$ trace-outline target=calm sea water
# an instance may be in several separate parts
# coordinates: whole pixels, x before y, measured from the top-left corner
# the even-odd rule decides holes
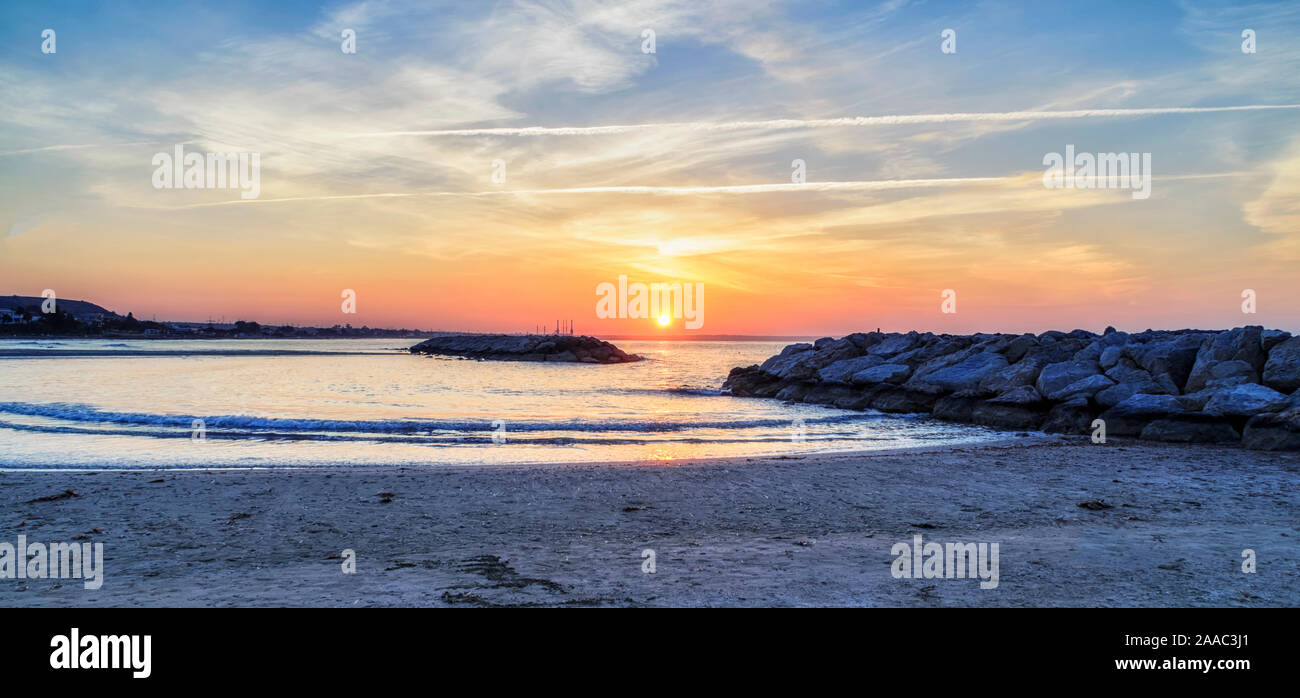
[[[114,352],[113,356],[0,357],[0,468],[308,467],[336,465],[460,464],[654,460],[864,450],[987,440],[995,436],[987,430],[920,419],[725,396],[718,391],[730,367],[757,363],[782,349],[781,342],[619,342],[620,346],[650,360],[626,365],[551,364],[479,361],[410,355],[405,350],[416,340],[339,340],[126,341],[118,340],[3,340],[0,350],[93,350]],[[275,350],[326,352],[318,355],[139,355],[139,352],[238,352]],[[196,440],[195,420],[202,420],[203,438]]]

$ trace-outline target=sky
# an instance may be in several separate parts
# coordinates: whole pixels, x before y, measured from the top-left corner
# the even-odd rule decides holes
[[[1300,3],[779,2],[690,0],[430,2],[368,0],[361,2],[5,2],[0,8],[0,294],[40,295],[44,288],[139,317],[514,332],[570,318],[579,333],[838,335],[863,330],[950,332],[1265,327],[1300,329]],[[697,331],[644,318],[598,318],[596,288],[622,276],[631,282],[704,284],[705,322]],[[1044,158],[1069,146],[1086,153],[1150,153],[1152,173],[1149,199],[1123,189],[1054,189],[1044,186]],[[184,152],[259,154],[258,198],[227,188],[155,188],[155,155]],[[343,290],[355,291],[355,313],[344,313]],[[1241,310],[1246,289],[1255,293],[1255,314]],[[1245,29],[1255,33],[1255,53],[1242,52]],[[55,52],[42,52],[46,28],[55,31]],[[342,51],[344,29],[355,35],[355,53]]]

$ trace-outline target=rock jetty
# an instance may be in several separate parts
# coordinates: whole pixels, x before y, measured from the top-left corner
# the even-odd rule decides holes
[[[1075,434],[1095,433],[1094,420],[1102,419],[1106,434],[1170,442],[1238,442],[1251,450],[1300,450],[1300,337],[1254,325],[1222,331],[1183,330],[1128,333],[1109,328],[1101,335],[1083,330],[1018,335],[1004,334],[861,333],[791,345],[762,364],[732,369],[723,387],[729,394],[898,413],[927,413],[937,418],[1000,428]]]
[[[627,353],[609,343],[590,336],[556,335],[457,334],[437,336],[414,345],[408,350],[413,353],[444,355],[487,360],[595,363],[606,364],[639,361],[641,357]]]

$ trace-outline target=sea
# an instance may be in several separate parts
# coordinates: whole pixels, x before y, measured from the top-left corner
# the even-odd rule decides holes
[[[918,415],[893,415],[725,395],[720,388],[730,368],[759,363],[782,349],[782,342],[616,341],[645,361],[614,365],[485,361],[409,354],[407,349],[419,340],[388,339],[198,340],[0,339],[0,469],[197,469],[374,467],[654,461],[667,465],[688,459],[793,455],[976,443],[1000,438],[996,432],[979,427],[946,423]]]

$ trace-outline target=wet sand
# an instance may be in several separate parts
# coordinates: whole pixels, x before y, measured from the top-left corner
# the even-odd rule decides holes
[[[1166,445],[1115,439],[1101,446],[1079,437],[1035,437],[982,446],[884,453],[601,465],[486,466],[389,469],[321,468],[291,471],[0,472],[0,542],[103,542],[105,571],[102,589],[85,590],[80,580],[0,579],[1,606],[1298,606],[1300,595],[1300,454],[1251,452],[1234,447]],[[982,590],[977,579],[895,579],[891,547],[920,534],[926,542],[999,543],[999,584]],[[343,573],[340,556],[346,548],[356,552],[356,574]],[[1243,549],[1256,551],[1257,573],[1242,572]],[[655,573],[644,573],[642,552],[654,550]],[[78,496],[39,501],[69,489]]]

